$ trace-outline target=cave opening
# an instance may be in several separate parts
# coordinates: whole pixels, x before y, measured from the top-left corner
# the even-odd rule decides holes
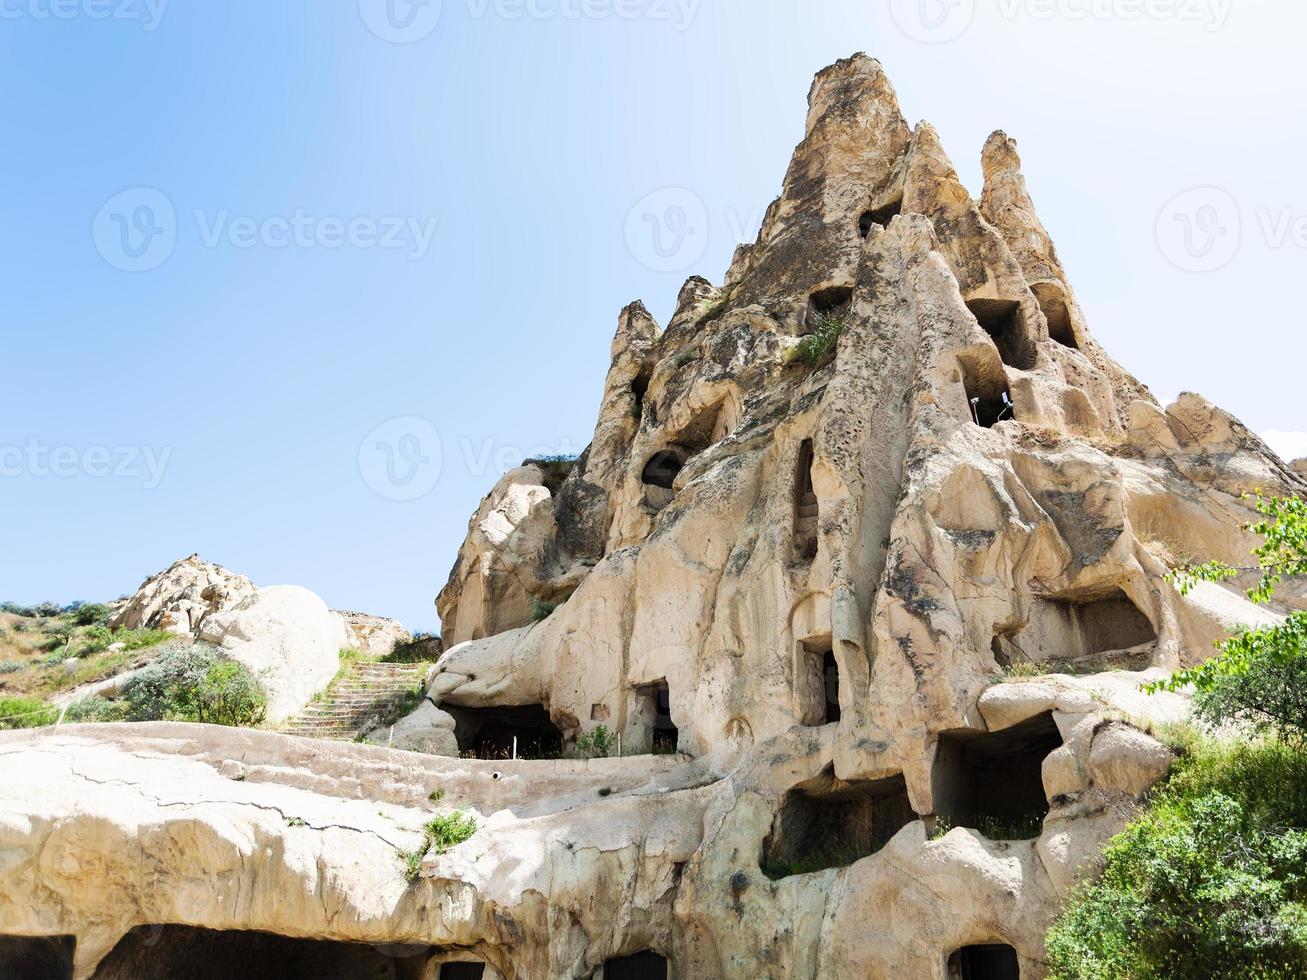
[[[76,947],[76,938],[72,936],[35,937],[0,935],[0,978],[19,980],[72,980]]]
[[[609,959],[605,963],[603,973],[604,980],[668,980],[668,964],[666,958],[651,951],[643,951],[633,955]]]
[[[635,379],[631,382],[631,390],[634,400],[631,416],[638,421],[642,419],[645,401],[652,378],[653,368],[649,366],[642,369]]]
[[[1035,366],[1036,349],[1026,336],[1020,303],[1012,300],[976,299],[967,302],[967,307],[994,343],[1004,364],[1022,370],[1029,370]]]
[[[563,735],[554,723],[547,709],[541,704],[514,706],[472,707],[443,704],[439,707],[455,719],[455,736],[462,756],[483,760],[502,760],[514,758],[514,748],[518,759],[543,759],[556,758],[562,754]]]
[[[987,944],[963,947],[952,954],[948,962],[948,980],[1020,980],[1019,960],[1015,948],[1005,944]]]
[[[1072,323],[1069,307],[1065,293],[1061,287],[1054,283],[1040,283],[1031,287],[1042,312],[1047,320],[1050,339],[1068,348],[1078,350],[1079,346]]]
[[[894,217],[898,216],[902,209],[902,199],[890,203],[878,209],[869,209],[861,214],[858,224],[860,237],[865,240],[870,234],[873,227],[887,228]]]
[[[965,827],[977,830],[990,840],[1026,840],[1038,837],[1049,808],[1042,780],[1042,763],[1048,755],[1062,745],[1062,738],[1050,711],[1010,728],[994,733],[960,732],[940,734],[932,777],[936,816],[950,827]]]
[[[129,932],[100,964],[92,980],[268,980],[421,980],[433,948],[425,946],[377,946],[336,941],[295,938],[251,931],[218,931],[185,926],[141,926]]]
[[[840,673],[830,636],[803,640],[798,647],[798,662],[796,668],[796,684],[802,725],[809,727],[817,727],[841,721],[840,696]]]
[[[642,714],[649,724],[650,749],[653,754],[676,754],[679,746],[679,730],[672,720],[670,688],[666,680],[662,679],[653,683],[641,686],[638,690]]]
[[[1090,673],[1110,669],[1144,669],[1151,662],[1152,646],[1158,639],[1156,631],[1149,619],[1119,586],[1094,594],[1038,598],[1032,604],[1028,621],[1017,634],[1000,634],[995,646],[1009,663],[1020,660],[1039,665],[1053,665],[1057,672]]]
[[[900,774],[877,780],[842,781],[835,776],[831,765],[818,776],[787,791],[764,844],[759,867],[773,880],[835,867],[845,867],[880,850],[904,827],[918,818],[908,798],[905,778]]]
[[[793,523],[793,539],[795,555],[800,562],[810,562],[815,559],[818,547],[819,507],[813,481],[814,448],[812,439],[805,439],[801,444],[796,465]]]
[[[968,354],[957,356],[969,414],[973,423],[984,428],[991,428],[1003,421],[1017,419],[1006,374],[998,362],[988,363],[993,358],[983,359]]]

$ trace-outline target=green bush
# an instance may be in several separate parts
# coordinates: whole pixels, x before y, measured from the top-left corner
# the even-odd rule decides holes
[[[114,642],[113,632],[105,625],[96,624],[86,628],[78,637],[77,656],[82,657],[88,656],[103,652]]]
[[[126,705],[120,701],[113,701],[98,697],[90,697],[69,705],[64,717],[65,723],[97,723],[120,722],[126,720]]]
[[[267,697],[257,679],[243,665],[223,659],[215,649],[201,645],[171,648],[124,685],[121,698],[126,704],[125,719],[131,721],[171,720],[197,722],[237,727],[257,725],[266,717]]]
[[[1109,844],[1102,878],[1079,889],[1047,937],[1052,980],[1105,980],[1124,977],[1139,980],[1217,976],[1282,980],[1307,976],[1307,754],[1288,744],[1264,743],[1228,748],[1205,744],[1181,763],[1142,817]]]
[[[78,626],[89,626],[106,622],[111,614],[107,606],[98,603],[94,604],[81,605],[74,609],[71,614],[72,622]]]
[[[478,828],[476,819],[459,810],[432,818],[423,828],[424,833],[423,842],[415,851],[400,851],[399,856],[404,865],[404,877],[411,882],[416,881],[420,874],[422,861],[431,850],[440,855],[471,838]]]
[[[584,733],[577,739],[576,748],[578,755],[587,758],[607,758],[613,751],[616,741],[614,734],[604,725],[600,724],[589,731]]]
[[[5,661],[0,663],[0,675],[16,673],[20,672],[26,668],[26,663],[19,661]]]
[[[786,364],[801,362],[811,368],[818,368],[829,362],[834,356],[849,312],[847,308],[813,315],[813,330],[793,348],[787,352],[784,359]]]
[[[21,697],[0,697],[0,730],[30,729],[54,724],[59,718],[59,709],[51,706],[39,698]]]
[[[557,604],[547,602],[538,599],[534,601],[532,612],[532,618],[534,622],[540,622],[548,618],[557,609]]]

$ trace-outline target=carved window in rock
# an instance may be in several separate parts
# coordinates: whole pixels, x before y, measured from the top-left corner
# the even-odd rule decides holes
[[[842,318],[851,309],[854,289],[850,286],[830,286],[811,294],[805,318],[804,333],[812,334],[821,323],[836,318]]]
[[[1016,726],[992,734],[967,731],[939,735],[932,780],[936,816],[951,826],[975,829],[991,840],[1024,840],[1038,837],[1049,808],[1042,780],[1042,761],[1064,743],[1050,711]]]
[[[796,463],[793,523],[793,538],[795,558],[802,562],[811,562],[816,556],[818,548],[819,504],[813,481],[814,448],[812,439],[805,439],[801,445]]]
[[[868,238],[873,227],[886,228],[895,216],[900,215],[902,208],[902,200],[898,200],[877,209],[870,209],[862,213],[859,219],[858,228],[860,237],[864,239]]]
[[[633,398],[632,417],[638,422],[643,418],[645,401],[652,378],[653,369],[651,366],[642,369],[635,379],[631,382],[631,390]]]
[[[1030,370],[1036,365],[1036,347],[1027,335],[1024,318],[1020,303],[1014,300],[976,299],[969,301],[966,305],[984,331],[990,336],[998,350],[1003,363],[1020,370]]]
[[[840,678],[838,666],[830,638],[804,641],[800,644],[797,671],[798,693],[803,724],[812,728],[836,722],[841,719],[840,698]]]
[[[965,947],[953,953],[948,960],[948,980],[1020,980],[1019,960],[1015,948],[1004,944],[985,944]]]
[[[668,963],[665,957],[651,951],[645,951],[629,956],[613,958],[606,961],[603,972],[603,980],[668,980],[669,976]]]
[[[1069,306],[1065,292],[1060,286],[1054,283],[1040,283],[1031,287],[1038,303],[1047,320],[1050,339],[1066,347],[1079,350],[1079,346],[1072,323]]]
[[[832,867],[845,867],[880,850],[903,828],[918,818],[909,801],[905,779],[901,774],[877,780],[840,780],[830,765],[818,776],[791,789],[784,797],[764,844],[759,867],[773,880]]]
[[[735,413],[726,411],[728,399],[723,399],[695,414],[689,423],[682,428],[668,446],[652,455],[646,463],[642,473],[645,503],[659,511],[674,499],[676,479],[690,459],[706,450],[729,434],[728,429]]]

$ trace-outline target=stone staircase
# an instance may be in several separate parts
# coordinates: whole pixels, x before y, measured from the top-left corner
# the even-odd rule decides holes
[[[356,662],[348,667],[320,698],[309,705],[300,713],[284,723],[281,730],[285,733],[304,737],[341,740],[353,740],[392,718],[406,703],[413,701],[413,693],[422,680],[428,664],[390,664],[370,662]]]

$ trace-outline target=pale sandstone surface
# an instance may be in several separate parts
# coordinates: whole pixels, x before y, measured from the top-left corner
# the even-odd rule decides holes
[[[1043,977],[1046,926],[1172,759],[1158,735],[1189,713],[1183,696],[1143,694],[1140,686],[1205,657],[1232,626],[1274,621],[1230,587],[1179,594],[1165,576],[1191,558],[1242,563],[1253,545],[1246,492],[1302,493],[1301,479],[1236,419],[1189,392],[1165,409],[1096,343],[1028,193],[1013,140],[996,133],[984,147],[985,190],[973,201],[928,123],[910,128],[878,63],[861,55],[822,71],[813,86],[805,134],[756,243],[739,248],[722,287],[692,278],[664,331],[638,302],[621,313],[593,442],[561,481],[540,464],[506,473],[478,508],[438,605],[450,650],[428,676],[427,702],[395,728],[404,745],[430,752],[468,751],[451,721],[533,709],[549,718],[566,747],[601,723],[620,735],[627,759],[485,762],[183,727],[102,728],[8,737],[0,806],[0,932],[78,935],[80,977],[132,927],[159,922],[467,949],[512,980],[597,978],[606,958],[650,949],[668,958],[676,978],[946,978],[950,954],[972,944],[1010,944],[1025,978]],[[824,871],[785,873],[795,843],[848,800],[873,800],[876,844]],[[420,882],[403,882],[397,856],[433,807],[462,806],[482,819],[474,839],[424,863]],[[990,840],[968,810],[1015,790],[1038,793],[1038,837]],[[788,355],[821,317],[844,317],[833,359],[812,369]],[[680,755],[631,758],[671,732]],[[85,772],[108,781],[88,794]]]

